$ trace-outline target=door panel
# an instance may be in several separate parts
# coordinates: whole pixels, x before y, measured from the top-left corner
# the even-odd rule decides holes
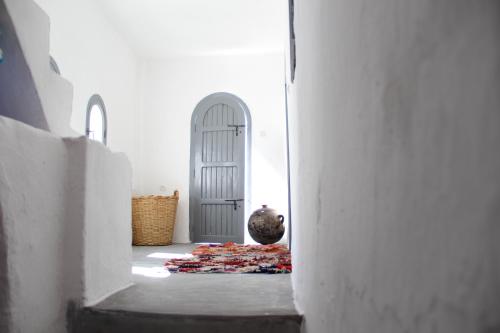
[[[242,243],[244,232],[245,184],[245,168],[246,124],[245,110],[231,98],[235,97],[227,94],[218,94],[217,98],[212,98],[208,101],[199,103],[193,117],[191,152],[193,174],[190,198],[190,227],[192,231],[192,242],[223,242],[230,241]]]
[[[201,220],[200,233],[202,237],[229,237],[234,236],[237,231],[234,227],[233,221],[238,220],[237,211],[234,211],[232,204],[201,204]]]
[[[202,167],[201,178],[201,199],[230,199],[235,198],[235,193],[237,193],[236,185],[237,185],[238,172],[236,166],[211,166],[207,167]]]

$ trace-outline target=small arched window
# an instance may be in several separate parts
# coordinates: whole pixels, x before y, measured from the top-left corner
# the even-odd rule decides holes
[[[106,111],[105,106],[103,100],[100,95],[94,94],[89,100],[87,107],[86,120],[86,135],[89,139],[97,141],[102,143],[106,146],[107,138],[107,124]]]

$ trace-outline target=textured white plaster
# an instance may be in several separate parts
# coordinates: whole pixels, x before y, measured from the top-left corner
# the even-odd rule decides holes
[[[123,154],[115,154],[108,150],[104,150],[101,144],[90,141],[87,145],[86,164],[85,201],[86,205],[85,210],[84,247],[84,261],[85,287],[84,300],[85,304],[92,304],[110,294],[110,292],[131,284],[132,237],[131,222],[131,194],[132,172],[127,157]]]
[[[49,20],[46,14],[31,0],[5,0],[6,5],[15,27],[20,44],[29,67],[41,102],[50,131],[55,134],[65,136],[76,136],[75,132],[70,129],[69,122],[71,115],[72,95],[73,89],[70,83],[60,77],[51,70],[49,64]]]
[[[68,295],[65,289],[64,282],[65,269],[64,262],[65,195],[66,153],[64,142],[44,132],[2,117],[0,121],[0,203],[2,207],[2,221],[3,237],[0,241],[7,249],[7,257],[8,285],[6,291],[9,303],[2,305],[9,309],[12,332],[64,332],[66,301],[76,295]],[[80,281],[73,279],[72,285],[67,287],[77,291]]]
[[[305,315],[307,333],[344,332],[500,332],[500,52],[500,1],[440,1],[384,0],[378,1],[296,0],[297,76],[292,91],[292,117],[293,231],[294,285],[298,305]]]
[[[65,332],[67,303],[72,300],[78,304],[91,303],[104,296],[130,284],[130,242],[130,223],[131,171],[130,166],[123,154],[114,154],[100,144],[89,142],[86,138],[62,139],[5,117],[0,117],[0,191],[1,223],[0,242],[7,252],[1,251],[0,267],[6,265],[6,271],[0,272],[0,280],[8,282],[2,292],[7,298],[0,303],[0,327],[10,321],[10,332]]]
[[[48,33],[48,18],[42,10],[30,0],[6,0],[7,9],[13,21],[22,50],[27,63],[52,134],[42,131],[5,117],[0,117],[0,282],[2,286],[0,293],[0,332],[66,332],[66,313],[69,301],[78,305],[92,304],[113,292],[130,285],[131,237],[131,166],[124,154],[115,154],[101,144],[89,141],[84,137],[62,139],[60,135],[76,135],[69,127],[72,98],[72,86],[49,69]],[[10,98],[2,105],[7,108],[16,102]],[[35,110],[21,110],[28,113]]]

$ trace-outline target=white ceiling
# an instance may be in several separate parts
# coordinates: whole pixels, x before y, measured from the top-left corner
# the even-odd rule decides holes
[[[282,52],[285,40],[287,9],[285,0],[97,0],[98,5],[103,6],[104,13],[115,27],[126,39],[139,56],[147,58],[159,58],[182,55],[204,55]]]

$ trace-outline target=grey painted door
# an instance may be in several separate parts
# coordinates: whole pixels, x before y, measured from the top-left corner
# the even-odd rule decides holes
[[[209,96],[200,102],[193,113],[191,143],[191,166],[192,170],[190,192],[190,222],[191,240],[195,242],[224,242],[231,241],[243,244],[244,236],[245,182],[245,164],[248,126],[247,122],[248,110],[243,102],[235,96],[225,93],[218,93]]]

